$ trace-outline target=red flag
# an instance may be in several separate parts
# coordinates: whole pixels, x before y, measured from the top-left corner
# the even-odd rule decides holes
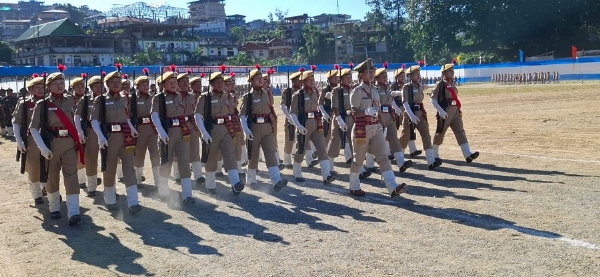
[[[573,59],[577,59],[577,48],[574,46],[572,46],[572,57]]]

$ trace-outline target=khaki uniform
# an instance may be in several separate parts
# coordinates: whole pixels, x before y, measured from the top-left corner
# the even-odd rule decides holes
[[[194,112],[196,108],[197,99],[198,100],[193,92],[181,92],[184,109],[184,113],[187,118],[186,119],[187,124],[190,131],[190,150],[189,157],[190,163],[200,162],[200,134],[199,130],[196,125],[194,117]]]
[[[325,121],[323,121],[324,129],[326,125],[329,132],[328,133],[324,133],[325,139],[325,144],[327,147],[330,143],[332,136],[331,136],[334,117],[335,117],[331,109],[331,99],[326,99],[327,88],[323,88],[319,96],[318,105],[323,105],[323,106],[327,112],[328,109],[331,113],[327,115],[331,116],[329,122]],[[334,88],[332,88],[333,92]]]
[[[433,145],[442,145],[446,132],[449,127],[451,128],[459,145],[468,143],[465,131],[463,127],[462,113],[456,104],[456,102],[448,88],[449,87],[454,89],[458,93],[458,88],[454,85],[444,81],[440,81],[432,93],[431,98],[437,100],[440,105],[444,105],[440,101],[440,91],[442,94],[441,98],[445,100],[447,106],[445,110],[447,114],[447,118],[443,120],[443,126],[438,126],[433,141]],[[441,127],[441,130],[437,130]]]
[[[234,142],[236,159],[240,164],[241,167],[242,154],[243,150],[242,149],[242,145],[245,145],[245,142],[243,133],[239,122],[235,123],[234,124],[234,128],[235,133]],[[238,109],[239,105],[239,97],[235,94],[231,94],[232,106],[233,111],[230,111],[231,114],[235,114],[237,119],[239,120],[239,116],[241,115]],[[235,124],[237,124],[237,125],[240,130],[235,130],[236,129]],[[274,128],[275,130],[278,128]],[[240,169],[242,168],[237,168]]]
[[[402,151],[401,145],[397,135],[396,122],[398,118],[392,105],[393,105],[394,99],[387,88],[388,87],[377,87],[375,92],[379,95],[381,106],[379,117],[381,122],[381,125],[385,128],[387,128],[387,133],[386,140],[388,141],[391,152],[394,153]]]
[[[136,147],[134,159],[134,167],[143,168],[147,150],[149,152],[152,169],[153,168],[160,166],[160,159],[158,149],[158,142],[157,144],[158,137],[151,120],[152,96],[148,95],[144,95],[138,92],[137,95],[137,103],[138,121],[138,125],[134,126],[138,132],[138,137],[136,141]]]
[[[174,156],[176,155],[178,160],[178,165],[180,177],[182,179],[191,177],[190,164],[189,160],[190,152],[189,136],[184,137],[183,132],[183,128],[188,129],[187,124],[183,125],[184,118],[186,115],[181,94],[177,93],[169,93],[163,91],[153,97],[152,104],[151,113],[156,113],[160,114],[159,96],[161,93],[165,95],[166,115],[170,126],[166,131],[169,138],[168,145],[168,158],[169,162],[165,165],[161,165],[160,172],[161,176],[166,178],[170,175]]]
[[[115,180],[117,169],[117,165],[120,158],[124,181],[126,187],[135,186],[137,185],[134,168],[134,151],[126,151],[126,139],[131,140],[135,139],[122,131],[129,128],[127,120],[129,116],[129,101],[125,92],[112,94],[108,93],[94,98],[92,113],[92,121],[98,121],[99,123],[107,125],[107,133],[105,136],[108,144],[107,148],[106,165],[106,169],[103,173],[104,184],[106,188],[115,186]],[[101,101],[101,97],[105,97],[105,118],[100,118]]]
[[[316,149],[316,153],[319,161],[323,161],[328,160],[326,151],[325,140],[321,130],[319,130],[319,123],[317,117],[320,112],[318,109],[318,93],[315,89],[311,94],[307,91],[304,92],[304,112],[306,115],[306,122],[304,127],[308,130],[305,136],[305,150],[310,148],[309,143],[312,141]],[[295,92],[292,98],[290,113],[301,116],[304,114],[298,114],[299,104],[300,90]],[[294,163],[301,163],[304,159],[304,152],[299,154],[298,148],[294,158]],[[309,118],[309,113],[313,113],[313,118]]]
[[[84,95],[78,95],[74,94],[75,100],[75,106],[74,108],[76,109],[79,103],[83,98]],[[84,168],[85,170],[85,165],[78,161],[77,167],[80,171],[78,172],[83,172]],[[80,183],[86,182],[80,179]],[[82,177],[81,174],[80,177]],[[76,112],[75,113],[76,115]]]
[[[257,169],[258,165],[259,153],[261,147],[263,150],[265,160],[267,167],[277,166],[278,162],[275,157],[276,147],[277,146],[275,136],[274,129],[271,125],[277,123],[271,122],[272,118],[270,116],[271,113],[270,96],[268,92],[264,90],[257,91],[253,89],[250,91],[252,103],[251,102],[252,109],[249,116],[248,111],[248,94],[244,95],[242,99],[240,114],[241,116],[245,116],[253,122],[251,130],[253,136],[251,152],[251,157],[248,168],[251,169]]]
[[[197,113],[203,116],[205,122],[208,120],[212,120],[213,124],[212,130],[208,130],[213,141],[208,146],[208,159],[205,166],[206,172],[215,172],[217,168],[218,159],[217,161],[218,151],[223,155],[224,161],[223,165],[226,171],[233,169],[237,169],[233,139],[231,135],[228,125],[230,126],[231,95],[227,93],[220,93],[206,92],[202,94],[198,100],[195,113]],[[207,118],[204,113],[205,102],[209,93],[211,94],[211,102],[212,116]],[[223,122],[219,125],[219,121]]]
[[[38,147],[36,147],[35,143],[28,130],[26,137],[22,138],[23,140],[27,140],[26,160],[25,169],[28,175],[28,178],[31,183],[40,182],[40,166],[39,162],[40,158],[40,151]],[[27,128],[35,107],[35,100],[29,97],[24,100],[20,99],[16,106],[13,116],[14,123]],[[23,109],[27,109],[27,118],[22,118]],[[20,130],[15,130],[16,132],[20,132]]]
[[[423,102],[424,98],[423,87],[419,84],[412,84],[413,92],[409,91],[410,86],[411,88],[411,83],[404,85],[403,90],[403,97],[402,102],[405,103],[409,101],[409,93],[412,93],[413,97],[413,103],[409,105],[415,105],[413,111],[414,115],[419,118],[419,123],[415,127],[418,131],[422,139],[423,143],[423,148],[426,150],[432,148],[431,137],[429,131],[429,126],[427,121],[426,112],[424,109]],[[406,149],[410,139],[410,118],[407,113],[403,119],[403,126],[400,138],[401,149]]]
[[[352,129],[352,139],[354,143],[354,157],[351,169],[351,173],[360,173],[360,170],[366,156],[367,152],[371,153],[375,156],[375,160],[379,165],[381,172],[392,170],[390,161],[386,152],[385,139],[383,136],[383,126],[377,122],[377,118],[366,115],[364,119],[366,123],[365,130],[366,138],[356,138],[357,127],[356,122]],[[381,105],[380,96],[375,88],[363,83],[353,89],[350,95],[350,105],[353,110],[364,110],[368,108]],[[361,187],[353,188],[351,183],[351,190],[359,190]],[[381,107],[379,112],[381,115]]]
[[[285,119],[286,121],[284,125],[284,134],[286,136],[282,139],[284,139],[284,153],[288,154],[292,154],[292,152],[294,144],[294,140],[289,140],[290,136],[288,127],[289,123],[288,121],[287,123],[287,119]],[[280,105],[281,104],[285,105],[288,100],[287,101],[288,94],[286,93],[287,89],[282,92]],[[291,87],[292,92],[290,93],[293,99],[293,95],[297,92],[292,89]],[[291,107],[288,107],[288,110],[291,110]]]
[[[342,113],[346,114],[345,121],[348,129],[345,133],[345,143],[349,145],[352,152],[352,128],[354,124],[354,117],[352,116],[350,98],[350,92],[348,89],[338,86],[332,90],[332,109],[340,109],[341,106],[339,98],[340,93],[342,93],[344,102],[343,105],[344,110],[340,110],[340,116]],[[329,158],[336,158],[339,154],[341,146],[341,135],[339,125],[334,115],[332,118],[333,123],[333,127],[331,131],[331,142],[329,146],[328,153]]]
[[[73,97],[65,94],[61,97],[57,97],[52,95],[47,98],[48,103],[54,103],[58,108],[48,107],[47,119],[49,131],[55,136],[48,147],[54,156],[47,162],[48,178],[46,188],[49,194],[59,191],[60,173],[62,171],[65,187],[66,195],[79,194],[80,190],[77,175],[77,159],[76,144],[71,135],[59,136],[59,131],[64,131],[66,128],[55,113],[55,109],[61,109],[68,117],[73,114],[75,101]],[[42,114],[42,102],[38,100],[33,112],[31,122],[29,127],[34,128],[39,130],[42,125],[40,118]]]
[[[88,121],[87,130],[83,130],[87,136],[84,147],[84,151],[86,164],[85,163],[86,174],[88,177],[93,176],[97,176],[98,168],[98,157],[99,153],[98,136],[94,131],[90,123],[92,118],[92,111],[94,106],[93,99],[89,99],[88,104],[88,118],[81,118],[82,122],[84,120]],[[78,101],[76,107],[75,114],[81,117],[83,113],[83,107],[84,101]]]

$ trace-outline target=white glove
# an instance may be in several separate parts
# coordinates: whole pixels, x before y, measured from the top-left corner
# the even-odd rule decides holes
[[[319,105],[319,109],[323,117],[323,119],[324,119],[328,122],[332,121],[331,120],[331,117],[329,115],[326,111],[323,105]]]
[[[203,141],[207,143],[211,143],[212,142],[212,138],[208,133],[206,130],[201,130],[201,136]]]
[[[307,132],[307,130],[304,126],[300,125],[299,125],[295,127],[297,128],[297,129],[300,134],[305,135]]]
[[[395,102],[392,102],[392,106],[396,114],[400,116],[401,114],[402,116],[402,109],[401,109],[397,106]]]
[[[299,121],[296,114],[290,114],[290,116],[299,133],[305,135],[307,133],[307,129],[299,123]]]
[[[365,114],[371,116],[375,117],[376,115],[377,117],[378,108],[376,107],[370,107],[366,109],[365,110]]]
[[[418,124],[419,122],[419,118],[413,114],[411,114],[413,113],[409,114],[410,121],[415,124]]]
[[[52,153],[46,146],[43,146],[39,148],[42,156],[46,158],[47,160],[51,160],[53,158],[53,154]]]
[[[168,144],[169,140],[169,138],[167,134],[164,130],[160,129],[160,130],[157,129],[158,136],[161,141],[165,144]]]
[[[443,111],[438,111],[439,115],[442,119],[446,119],[448,115],[447,112],[446,112],[442,110]]]
[[[388,131],[387,127],[383,129],[383,134],[384,138],[387,138],[387,131]]]
[[[348,128],[346,124],[340,115],[339,114],[336,118],[336,120],[339,126],[342,131],[346,132]]]
[[[295,125],[291,117],[288,117],[287,120],[289,124],[294,125]]]
[[[26,149],[24,143],[21,139],[18,139],[16,140],[17,148],[20,152],[25,153],[26,151]]]
[[[137,138],[139,134],[138,133],[138,132],[131,122],[131,120],[129,119],[127,119],[127,122],[130,128],[132,136],[135,138]]]
[[[247,120],[246,116],[240,116],[240,123],[242,127],[242,129],[245,135],[246,139],[251,140],[253,140],[253,135],[251,131],[248,126],[247,121]]]
[[[327,92],[325,95],[326,100],[327,99],[331,99],[332,95],[332,93],[331,92]]]
[[[107,139],[101,134],[98,134],[98,143],[100,148],[103,149],[107,147],[108,145]]]
[[[79,141],[81,144],[85,144],[85,137],[83,133],[84,132],[78,132],[78,135],[80,139]]]

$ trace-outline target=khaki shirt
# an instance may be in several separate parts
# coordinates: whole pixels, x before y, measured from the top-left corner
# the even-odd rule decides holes
[[[285,105],[286,103],[287,97],[287,93],[285,92],[289,89],[285,89],[284,91],[283,89],[281,96],[281,100],[280,105],[283,104]],[[292,90],[291,94],[292,98],[293,96],[298,90],[294,90],[293,86],[292,88],[289,88]]]
[[[270,107],[269,103],[270,99],[268,93],[262,89],[258,91],[253,89],[249,94],[252,94],[252,105],[251,103],[252,109],[251,114],[270,114]],[[248,102],[248,94],[245,94],[242,98],[241,111],[240,115],[247,116]]]
[[[379,95],[374,87],[371,87],[366,84],[362,83],[354,88],[350,94],[350,104],[353,109],[362,111],[370,107],[376,106],[380,106],[380,102]],[[371,97],[368,97],[370,93]]]
[[[126,123],[129,118],[129,112],[128,108],[129,100],[125,93],[126,92],[119,92],[112,96],[108,93],[97,97],[94,99],[92,113],[92,120],[97,120],[98,122],[109,123],[115,122],[116,123]],[[101,97],[105,97],[105,112],[106,118],[100,118],[101,101]]]
[[[318,107],[318,92],[315,90],[313,90],[312,93],[308,93],[308,91],[305,91],[304,96],[304,113],[317,111]],[[300,89],[293,94],[292,99],[290,111],[291,112],[289,113],[298,114],[298,108],[300,93]]]
[[[35,108],[35,102],[33,101],[31,96],[25,99],[25,102],[21,97],[17,104],[13,113],[14,123],[19,124],[20,126],[29,127],[23,125],[27,122],[25,121],[30,121],[32,115]],[[27,109],[27,118],[23,118],[22,113],[23,113],[23,109]],[[32,103],[30,104],[31,108],[28,107],[27,103]]]
[[[187,116],[184,112],[184,108],[181,96],[178,92],[173,94],[166,92],[162,92],[152,97],[152,104],[151,113],[158,113],[160,116],[159,97],[160,94],[165,94],[166,114],[167,118],[180,117]]]
[[[411,84],[412,83],[408,83],[404,85],[403,90],[403,95],[402,102],[404,103],[409,101],[409,93],[413,94],[413,103],[418,104],[423,103],[424,98],[423,87],[422,85],[418,84],[412,84],[413,86],[413,91],[409,92],[409,88]]]
[[[194,111],[195,111],[196,105],[197,100],[193,92],[181,92],[182,97],[182,101],[184,108],[184,112],[186,116],[193,115]]]
[[[90,121],[92,117],[92,112],[94,105],[94,100],[92,99],[88,99],[88,105],[87,109],[88,117],[87,119],[82,118],[82,120],[86,120]],[[81,117],[83,113],[83,105],[84,101],[80,101],[84,98],[77,102],[75,112],[75,114]]]
[[[387,86],[385,87],[380,87],[378,86],[376,91],[379,95],[381,105],[384,106],[391,106],[394,101],[392,96],[390,93],[390,91]]]
[[[198,100],[198,104],[196,105],[196,109],[195,113],[197,113],[205,117],[204,110],[208,94],[210,93],[211,97],[211,108],[212,112],[211,117],[222,117],[230,115],[230,109],[232,109],[231,99],[230,98],[230,94],[226,93],[216,93],[212,92],[207,92],[202,94]]]
[[[431,95],[431,99],[439,100],[440,86],[444,86],[441,89],[443,93],[443,98],[445,99],[449,99],[453,98],[451,92],[447,89],[448,83],[444,81],[440,81],[436,86]],[[453,82],[451,85],[454,89],[457,94],[458,94],[458,90],[455,84]]]
[[[340,86],[338,86],[332,90],[332,98],[331,100],[332,104],[332,108],[335,108],[340,109],[339,93],[343,93],[343,99],[344,103],[343,104],[344,110],[348,110],[351,109],[350,100],[350,90],[347,89]],[[340,111],[340,113],[342,112],[344,111]]]
[[[63,97],[58,99],[51,95],[45,99],[50,102],[54,103],[58,109],[61,109],[70,120],[73,124],[73,117],[75,100],[74,97],[63,93]],[[42,125],[40,121],[42,113],[42,109],[41,100],[37,102],[33,112],[31,122],[29,128],[39,129]],[[56,108],[48,107],[48,128],[63,128],[65,127],[58,117],[55,113]]]
[[[137,116],[141,118],[144,117],[150,117],[151,113],[152,105],[152,98],[153,97],[148,94],[146,95],[142,95],[142,94],[138,92],[137,95],[137,104],[136,102],[137,107],[137,111],[138,115]]]

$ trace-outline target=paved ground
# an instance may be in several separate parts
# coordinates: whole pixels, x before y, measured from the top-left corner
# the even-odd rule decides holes
[[[449,276],[521,275],[526,276],[596,276],[600,274],[600,190],[599,186],[600,98],[598,83],[552,85],[508,86],[475,85],[460,87],[460,93],[464,108],[465,127],[473,148],[481,152],[480,158],[470,166],[465,163],[453,135],[449,134],[441,150],[446,163],[436,172],[428,171],[423,158],[414,159],[416,166],[397,178],[410,185],[409,192],[399,199],[390,199],[377,173],[364,186],[368,197],[354,198],[347,193],[347,171],[340,162],[337,166],[341,180],[325,188],[319,180],[319,169],[307,170],[306,177],[313,180],[301,185],[293,184],[276,194],[270,192],[264,167],[261,173],[262,186],[234,198],[222,178],[217,197],[210,196],[200,187],[194,193],[198,201],[194,206],[182,208],[156,200],[149,188],[142,189],[144,211],[135,217],[122,212],[111,214],[103,206],[102,193],[93,200],[82,195],[81,201],[83,220],[79,226],[69,227],[65,220],[51,220],[46,206],[33,206],[24,177],[18,173],[14,143],[1,139],[0,186],[4,192],[0,197],[0,264],[3,276],[101,276],[124,275],[189,276]],[[431,123],[434,109],[427,103]],[[126,202],[121,198],[118,203],[126,210]],[[124,187],[120,183],[118,190],[124,194]],[[170,184],[175,193],[180,187]]]

